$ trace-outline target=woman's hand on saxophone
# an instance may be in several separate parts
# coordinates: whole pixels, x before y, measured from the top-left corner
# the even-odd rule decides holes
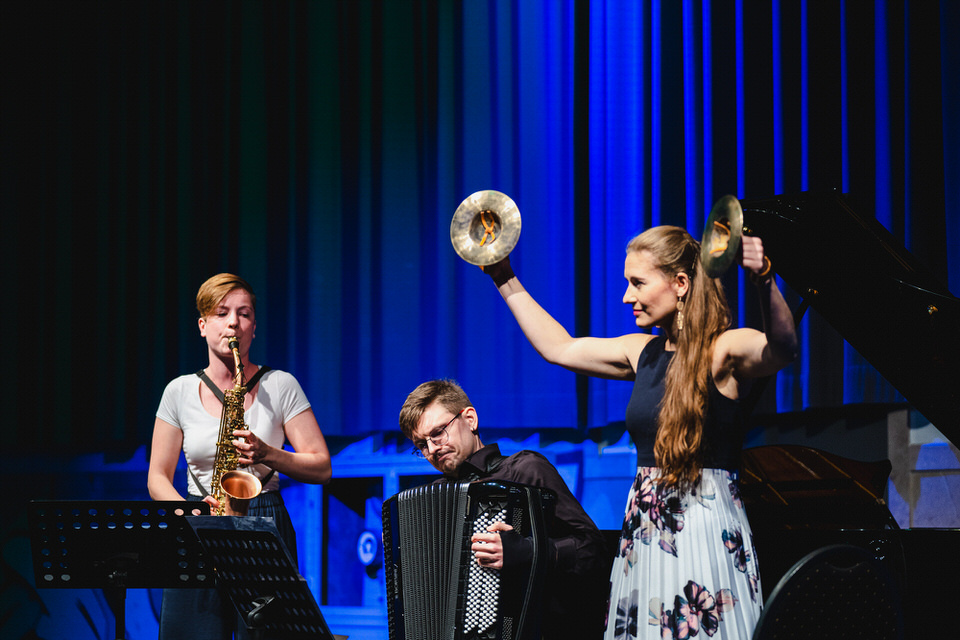
[[[239,457],[238,464],[243,465],[259,464],[267,466],[297,481],[323,484],[329,481],[331,476],[331,468],[330,455],[324,439],[311,409],[307,409],[284,423],[284,431],[293,451],[280,447],[274,447],[263,441],[249,430],[235,430],[236,447]]]
[[[218,510],[219,506],[219,501],[213,496],[209,494],[203,498],[203,502],[209,505],[210,508],[209,515],[213,516],[217,515]]]
[[[236,430],[232,432],[236,439],[235,444],[238,453],[240,457],[238,461],[240,465],[246,466],[256,464],[264,464],[269,454],[274,448],[262,441],[251,430]]]

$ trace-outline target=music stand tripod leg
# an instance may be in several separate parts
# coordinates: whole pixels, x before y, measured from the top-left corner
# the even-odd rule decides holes
[[[105,597],[115,617],[115,632],[114,636],[116,640],[125,640],[125,608],[126,588],[122,586],[119,587],[107,587],[103,589]]]

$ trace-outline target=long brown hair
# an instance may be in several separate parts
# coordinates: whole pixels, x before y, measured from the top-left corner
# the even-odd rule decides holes
[[[695,486],[699,480],[701,467],[700,450],[709,394],[713,348],[717,339],[730,325],[730,312],[722,286],[718,279],[703,275],[699,265],[700,244],[683,228],[671,226],[657,226],[642,233],[628,242],[627,253],[647,251],[658,269],[671,281],[680,273],[686,273],[690,282],[683,309],[683,329],[678,331],[673,327],[677,340],[676,351],[666,372],[665,391],[660,407],[654,453],[661,475],[660,482],[665,486],[686,490]]]

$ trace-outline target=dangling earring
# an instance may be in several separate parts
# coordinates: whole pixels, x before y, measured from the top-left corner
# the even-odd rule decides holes
[[[677,307],[677,331],[679,332],[683,330],[683,316],[684,302],[682,297],[678,296]]]

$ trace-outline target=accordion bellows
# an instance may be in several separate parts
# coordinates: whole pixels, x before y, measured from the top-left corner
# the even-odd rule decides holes
[[[539,610],[546,565],[546,511],[551,511],[555,497],[549,490],[502,481],[486,481],[467,483],[436,483],[404,491],[388,499],[383,506],[384,551],[390,640],[525,640],[539,637]],[[479,566],[471,549],[471,536],[484,531],[495,522],[505,522],[533,542],[534,556],[530,566],[501,575],[500,571]]]

